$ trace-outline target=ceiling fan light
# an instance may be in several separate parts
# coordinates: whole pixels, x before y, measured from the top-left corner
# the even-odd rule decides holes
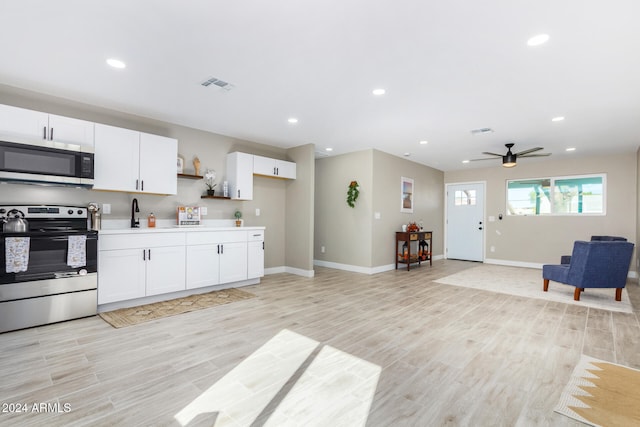
[[[513,154],[509,152],[508,154],[502,157],[503,161],[503,167],[511,168],[516,166],[516,156]]]

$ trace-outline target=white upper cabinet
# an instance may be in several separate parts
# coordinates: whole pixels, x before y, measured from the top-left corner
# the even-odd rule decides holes
[[[92,153],[94,149],[94,123],[82,120],[54,115],[49,115],[49,126],[50,140],[57,142],[61,142],[69,144],[79,144],[84,149],[90,149]]]
[[[176,171],[177,147],[177,140],[171,138],[144,133],[140,133],[140,173],[141,191],[162,194],[177,194],[177,175]]]
[[[94,185],[92,189],[134,192],[138,191],[135,184],[139,184],[139,132],[96,123],[95,130]]]
[[[101,124],[95,124],[95,170],[94,189],[105,190],[162,194],[176,194],[177,190],[176,162],[177,154],[177,140],[169,138]]]
[[[292,162],[269,158],[261,156],[253,156],[253,174],[285,179],[296,179],[296,164]]]
[[[59,148],[65,148],[64,144],[71,145],[68,148],[90,152],[94,151],[94,123],[82,120],[61,116],[5,105],[0,105],[0,135],[9,139],[16,138],[18,142],[33,142],[42,141],[44,145],[49,145]]]
[[[227,178],[229,185],[229,194],[232,199],[245,200],[253,200],[253,174],[257,175],[285,179],[296,179],[296,163],[238,152],[234,152],[227,154]]]
[[[229,186],[229,195],[231,199],[246,200],[253,200],[253,155],[239,152],[234,152],[227,155],[227,179]]]

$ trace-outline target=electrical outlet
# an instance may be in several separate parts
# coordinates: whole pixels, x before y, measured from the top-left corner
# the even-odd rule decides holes
[[[490,248],[490,252],[493,252],[491,253],[495,252],[495,246],[491,246]]]
[[[256,208],[255,210],[255,214],[256,216],[260,216],[260,208]]]
[[[102,206],[102,213],[105,214],[110,214],[111,212],[111,204],[104,203]]]
[[[207,207],[202,206],[201,205],[200,210],[201,215],[207,215],[208,209],[207,211]]]
[[[325,246],[321,246],[320,251],[322,252],[320,253],[325,253]]]

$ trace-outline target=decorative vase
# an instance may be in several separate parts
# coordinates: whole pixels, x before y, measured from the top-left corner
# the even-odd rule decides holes
[[[236,227],[241,227],[242,223],[243,222],[239,219],[235,221]]]
[[[207,195],[210,196],[214,196],[215,190],[211,189],[212,190],[205,190],[207,191]]]

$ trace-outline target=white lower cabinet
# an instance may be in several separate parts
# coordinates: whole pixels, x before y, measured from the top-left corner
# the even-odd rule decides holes
[[[248,279],[259,278],[264,276],[264,230],[257,230],[248,232],[248,270]]]
[[[98,304],[103,304],[182,290],[185,290],[185,258],[184,233],[165,233],[161,234],[141,233],[130,234],[109,235],[101,236],[99,240],[98,291]]]
[[[247,280],[247,235],[245,231],[226,231],[214,232],[188,233],[187,238],[187,263],[186,286],[188,290],[202,287]]]
[[[146,296],[155,295],[183,290],[185,289],[185,266],[186,268],[185,255],[186,251],[184,246],[173,246],[171,247],[156,247],[148,249],[146,263]]]
[[[146,264],[142,259],[142,249],[123,249],[119,250],[99,251],[98,284],[98,304],[103,304],[144,297],[146,293]]]
[[[241,228],[237,230],[211,231],[199,230],[195,231],[147,232],[140,230],[122,234],[105,234],[100,236],[99,243],[98,276],[98,304],[105,304],[145,297],[242,281],[258,278],[264,276],[264,230],[246,229]]]

